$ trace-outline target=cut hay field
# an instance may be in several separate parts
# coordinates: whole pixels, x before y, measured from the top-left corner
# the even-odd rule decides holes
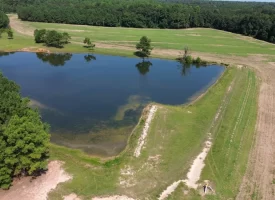
[[[101,53],[104,48],[105,53],[118,54],[120,51],[120,54],[133,55],[132,51],[134,51],[135,45],[140,38],[145,35],[149,37],[152,41],[155,51],[153,54],[164,57],[168,57],[169,52],[158,52],[158,49],[163,50],[177,50],[178,56],[185,46],[189,47],[191,51],[198,52],[231,55],[243,55],[260,54],[275,55],[275,45],[251,38],[223,31],[202,28],[174,30],[168,29],[150,29],[118,28],[99,27],[79,25],[58,24],[20,21],[16,15],[11,14],[9,16],[12,28],[16,31],[15,38],[16,39],[8,41],[0,40],[0,50],[15,50],[21,47],[42,47],[34,43],[33,38],[33,31],[36,29],[44,29],[55,30],[63,32],[67,32],[72,36],[71,44],[66,46],[64,49],[55,49],[52,51],[81,52],[87,51],[88,50],[82,47],[84,38],[88,37],[97,44],[96,52]],[[22,39],[22,35],[27,36]],[[114,50],[119,48],[119,52]]]

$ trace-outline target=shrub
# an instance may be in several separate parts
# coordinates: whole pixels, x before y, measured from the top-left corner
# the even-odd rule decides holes
[[[193,62],[193,60],[191,56],[186,56],[184,60],[185,64],[192,64]]]
[[[65,32],[64,33],[60,33],[54,30],[47,30],[43,29],[39,30],[37,28],[34,32],[34,38],[36,43],[45,43],[47,47],[48,46],[53,47],[59,47],[57,48],[63,47],[64,44],[68,44],[71,38],[69,34]]]

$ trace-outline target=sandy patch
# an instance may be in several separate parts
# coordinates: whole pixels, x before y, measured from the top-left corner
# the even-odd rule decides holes
[[[17,15],[9,15],[10,25],[12,28],[13,29],[17,32],[24,35],[33,36],[34,34],[34,30],[36,30],[32,27],[27,26],[25,22],[24,24],[20,19],[18,19]]]
[[[63,197],[64,199],[65,200],[82,200],[74,193],[71,194]]]
[[[19,180],[15,180],[12,187],[8,190],[6,191],[2,191],[1,189],[0,194],[1,200],[47,200],[47,196],[49,192],[55,189],[59,183],[65,182],[71,179],[72,177],[65,172],[62,168],[62,162],[58,161],[51,161],[48,165],[48,169],[47,173],[40,176],[35,179],[31,180],[31,177],[26,177],[22,178]]]
[[[269,64],[273,66],[274,68],[275,66],[275,62],[269,62]]]
[[[142,133],[142,134],[139,139],[138,142],[138,144],[134,152],[134,156],[137,157],[139,157],[141,153],[141,150],[145,142],[146,136],[147,138],[148,131],[150,127],[150,125],[156,111],[157,111],[157,107],[158,106],[154,105],[150,108],[148,116],[145,123]]]
[[[241,69],[245,66],[241,65],[237,65],[238,70],[239,69]]]
[[[161,194],[159,198],[159,200],[163,200],[167,198],[171,193],[173,193],[178,186],[181,182],[185,183],[189,188],[192,188],[197,189],[198,185],[197,182],[199,181],[201,173],[205,165],[204,161],[211,147],[212,143],[209,141],[208,141],[204,144],[206,145],[202,152],[199,154],[193,162],[193,163],[188,173],[187,174],[187,179],[183,180],[179,180],[173,183],[164,190]]]
[[[42,48],[32,47],[26,47],[28,48],[23,48],[18,51],[23,52],[33,52],[46,53],[50,53],[50,50]]]
[[[161,200],[165,199],[171,194],[175,191],[178,186],[183,180],[181,180],[174,182],[174,183],[167,187],[165,191],[163,191],[159,198],[159,200]]]
[[[191,166],[190,170],[187,175],[187,179],[183,181],[189,188],[192,188],[197,189],[198,185],[197,182],[199,181],[201,173],[205,165],[204,161],[208,153],[210,148],[211,148],[212,144],[210,141],[208,141],[204,144],[206,144],[205,148],[203,150],[196,158],[193,162],[192,166]]]
[[[133,200],[135,199],[126,196],[122,196],[116,195],[115,196],[101,197],[95,197],[91,199],[93,200]]]

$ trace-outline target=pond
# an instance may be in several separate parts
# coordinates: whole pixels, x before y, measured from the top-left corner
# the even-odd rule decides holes
[[[221,66],[214,65],[204,66],[185,66],[176,61],[157,59],[142,60],[138,58],[131,58],[91,54],[48,54],[20,52],[16,53],[1,53],[0,58],[0,70],[7,77],[21,86],[21,92],[24,97],[30,97],[30,105],[39,109],[43,120],[51,125],[51,139],[53,143],[73,148],[81,149],[90,154],[102,156],[111,156],[116,155],[124,149],[129,135],[136,124],[144,107],[151,102],[175,105],[184,104],[192,98],[205,90],[214,83],[224,70]]]

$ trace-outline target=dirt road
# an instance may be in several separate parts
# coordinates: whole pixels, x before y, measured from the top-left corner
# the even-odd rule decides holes
[[[241,66],[245,66],[253,68],[256,70],[261,81],[258,104],[258,114],[256,128],[255,141],[251,148],[252,148],[249,160],[247,171],[242,183],[237,199],[241,200],[254,199],[272,200],[275,199],[275,63],[268,62],[268,58],[262,55],[253,55],[246,57],[229,56],[192,52],[192,56],[199,56],[204,60]],[[33,35],[33,29],[19,21],[14,17],[10,18],[12,28],[18,32],[27,35]],[[152,54],[158,56],[169,56],[178,57],[180,52],[178,50],[166,49],[154,49]],[[98,43],[97,46],[101,48],[106,48],[130,50],[135,49],[128,46],[122,46],[103,44]]]

